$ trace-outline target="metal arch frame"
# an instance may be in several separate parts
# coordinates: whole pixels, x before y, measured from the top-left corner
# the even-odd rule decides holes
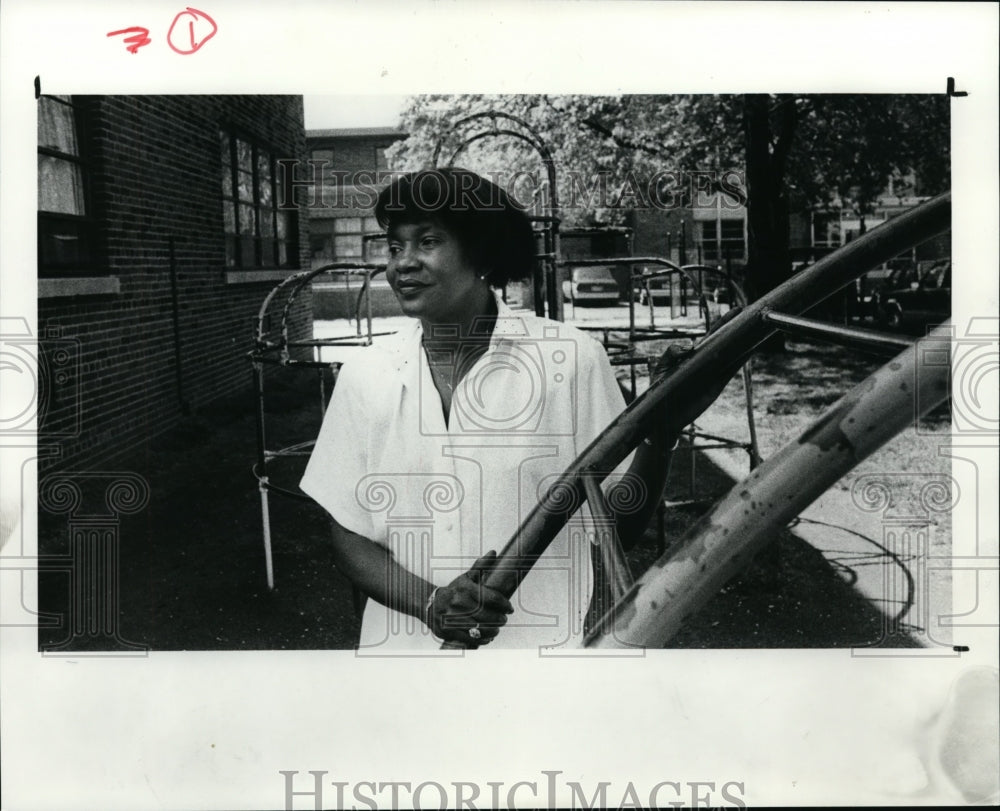
[[[560,260],[557,264],[561,267],[581,267],[619,265],[656,265],[663,269],[649,273],[633,272],[630,276],[630,287],[634,287],[635,281],[646,281],[675,274],[679,274],[689,281],[696,292],[705,315],[705,330],[712,328],[703,292],[692,271],[709,268],[706,266],[678,265],[670,260],[657,256],[630,256],[567,260]],[[670,337],[686,337],[691,333],[656,328],[652,320],[649,329],[641,329],[636,326],[634,299],[629,296],[629,342]],[[730,284],[735,291],[738,303],[741,307],[746,304],[746,297],[741,288],[730,279]]]
[[[451,132],[436,142],[432,158],[432,165],[439,166],[447,142],[458,142],[448,157],[446,165],[452,166],[465,149],[484,138],[509,137],[529,144],[541,158],[548,179],[546,216],[531,216],[532,221],[542,225],[543,248],[539,257],[539,270],[534,281],[534,302],[536,315],[546,316],[540,293],[544,285],[548,318],[564,322],[561,269],[569,267],[651,264],[665,268],[658,274],[681,273],[697,291],[701,309],[705,316],[704,333],[711,327],[708,305],[700,285],[689,270],[661,257],[621,257],[585,260],[562,260],[560,253],[560,211],[555,160],[551,151],[539,133],[520,117],[502,111],[488,110],[469,115],[456,121]],[[690,459],[689,482],[689,502],[695,502],[695,452],[698,440],[705,440],[717,446],[741,448],[747,452],[751,470],[760,462],[752,403],[752,376],[748,362],[742,369],[749,438],[749,442],[699,434],[697,426],[692,423],[686,429]],[[700,333],[655,328],[652,305],[650,301],[650,329],[637,330],[632,289],[635,277],[632,272],[629,283],[629,325],[627,346],[612,346],[606,329],[603,343],[613,364],[630,363],[631,394],[636,395],[636,362],[650,362],[631,357],[631,350],[638,341],[678,337],[695,337]],[[663,530],[663,504],[658,511],[661,548],[665,541]],[[739,303],[746,304],[742,289],[734,285],[732,278],[726,274],[730,287],[737,287]],[[633,244],[629,235],[629,254]]]
[[[725,283],[736,305],[740,307],[746,306],[748,299],[743,288],[734,278],[731,271],[720,266],[715,266],[702,263],[683,264],[682,268],[690,274],[698,273],[698,287],[702,304],[708,312],[707,299],[705,292],[704,277],[706,273],[720,277]]]
[[[333,262],[311,270],[298,272],[284,279],[270,291],[258,310],[254,330],[254,348],[247,356],[252,365],[255,406],[257,455],[251,471],[257,481],[260,498],[267,588],[273,591],[274,579],[269,498],[271,492],[295,499],[310,501],[305,495],[273,483],[269,474],[269,463],[276,459],[309,456],[315,439],[276,449],[268,449],[266,432],[264,370],[267,365],[310,368],[319,372],[319,394],[321,413],[325,408],[326,394],[323,370],[333,368],[336,375],[335,365],[319,359],[318,350],[325,346],[369,346],[380,333],[373,333],[370,291],[371,279],[385,270],[385,264],[362,262]],[[299,293],[316,278],[325,275],[335,275],[348,279],[355,275],[364,279],[355,306],[356,334],[333,338],[290,341],[288,322],[292,307]],[[268,327],[272,307],[280,303],[281,309],[277,337],[271,338],[276,331]],[[313,349],[313,358],[309,360],[293,358],[291,349]],[[362,335],[361,322],[362,301],[365,305],[367,331]]]
[[[284,279],[269,292],[259,308],[255,321],[254,339],[255,347],[250,353],[250,358],[264,360],[267,352],[277,349],[281,351],[281,362],[287,365],[293,363],[287,348],[326,344],[332,342],[339,343],[360,338],[360,301],[369,293],[371,278],[385,271],[386,265],[382,263],[356,262],[333,262],[311,270],[298,272]],[[287,322],[291,307],[302,288],[317,277],[325,274],[337,274],[345,277],[361,276],[364,280],[356,306],[355,315],[358,326],[357,336],[346,336],[342,339],[326,339],[320,344],[311,341],[289,342]],[[286,295],[280,318],[280,341],[270,341],[267,337],[271,332],[267,327],[271,306],[283,291]],[[366,316],[369,344],[372,336],[372,314],[369,298],[366,309]]]
[[[917,384],[924,399],[917,401],[926,411],[948,398],[948,365],[922,366],[915,382],[904,370],[917,371],[918,347],[911,347],[835,405],[803,438],[755,471],[646,572],[632,584],[621,555],[613,546],[605,557],[622,565],[613,574],[618,593],[616,602],[584,642],[588,648],[663,645],[689,614],[705,603],[756,547],[854,466],[913,420],[912,406]],[[800,318],[801,314],[873,267],[950,227],[951,199],[950,192],[919,205],[872,230],[820,260],[742,310],[701,342],[689,358],[639,396],[559,477],[505,545],[482,582],[510,598],[528,571],[583,501],[588,500],[598,521],[609,517],[601,511],[600,482],[638,445],[657,422],[676,435],[701,413],[693,395],[731,377],[758,346],[779,329],[807,327],[813,334],[864,342],[873,331],[847,329]],[[710,522],[732,514],[731,504],[752,488],[773,496],[774,471],[790,458],[798,479],[792,492],[784,494],[787,504],[752,513],[728,533]],[[828,449],[818,475],[803,477],[801,449],[824,446]],[[841,429],[841,419],[867,417],[871,437],[847,437]],[[736,536],[743,529],[750,536],[744,544],[722,539],[722,535]],[[946,329],[936,337],[940,349],[949,347]],[[893,341],[881,340],[882,348]]]
[[[741,286],[724,270],[703,265],[679,265],[661,257],[647,256],[560,261],[560,266],[573,267],[645,264],[659,265],[662,269],[650,273],[632,272],[630,276],[630,294],[639,279],[647,283],[652,279],[678,274],[688,281],[696,292],[705,323],[704,335],[712,329],[711,317],[700,279],[693,275],[699,271],[711,271],[724,277],[738,307],[747,307],[748,300]],[[748,432],[748,442],[701,433],[693,421],[685,428],[691,464],[689,475],[690,503],[695,502],[695,484],[694,451],[710,447],[737,448],[745,450],[749,458],[750,471],[761,463],[753,407],[752,362],[748,357],[741,367]],[[636,326],[634,297],[629,295],[629,341],[631,346],[640,341],[666,339],[674,337],[692,337],[692,332],[666,328],[657,328],[653,320],[653,305],[650,297],[650,327],[640,331]],[[635,395],[635,369],[632,365],[632,394]],[[706,440],[710,445],[698,445],[696,440]],[[617,361],[609,352],[613,364]],[[605,347],[609,343],[606,336]]]
[[[655,325],[655,307],[649,285],[650,280],[669,277],[675,274],[680,275],[683,281],[688,281],[696,292],[699,303],[699,312],[704,313],[706,333],[710,328],[711,324],[707,303],[700,279],[696,281],[690,266],[680,266],[668,260],[662,260],[663,269],[650,272],[643,272],[633,273],[630,281],[632,290],[629,292],[634,292],[636,282],[641,282],[646,293],[650,320],[649,332],[654,333],[660,331]],[[630,320],[634,307],[633,297],[630,296]],[[683,285],[682,287],[682,305],[685,309],[682,315],[686,314],[686,302],[683,302]],[[745,299],[739,303],[746,304]]]
[[[543,249],[539,257],[539,270],[533,282],[535,314],[563,322],[564,314],[557,263],[560,252],[559,230],[560,212],[555,162],[551,152],[537,131],[521,118],[502,111],[485,111],[468,115],[453,124],[452,133],[486,120],[492,125],[463,138],[452,152],[445,166],[453,166],[457,157],[471,144],[489,137],[511,137],[529,144],[539,155],[545,168],[548,181],[546,215],[528,216],[533,222],[542,224],[540,230],[543,240]],[[432,159],[433,165],[438,167],[446,138],[442,138],[436,144]],[[497,120],[508,121],[524,130],[519,131],[498,126]]]

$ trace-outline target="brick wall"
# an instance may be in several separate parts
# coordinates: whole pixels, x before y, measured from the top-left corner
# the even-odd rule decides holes
[[[376,150],[380,148],[384,149],[406,136],[402,133],[342,134],[338,135],[333,131],[310,131],[309,144],[310,150],[333,149],[333,162],[332,169],[349,173],[362,172],[369,173],[386,167],[376,165]]]
[[[97,219],[97,254],[93,266],[80,272],[80,276],[118,279],[118,293],[39,297],[39,324],[45,358],[39,445],[58,444],[59,457],[40,464],[69,468],[88,468],[129,451],[212,402],[248,391],[251,371],[245,355],[252,347],[253,317],[276,280],[236,283],[226,277],[219,128],[240,131],[264,144],[278,157],[305,157],[302,98],[290,96],[135,96],[89,98],[85,103],[85,147],[90,166],[90,213]],[[311,335],[310,298],[306,290],[294,308],[295,338]],[[299,267],[308,267],[308,220],[304,213],[297,223]],[[72,355],[68,362],[60,347]]]

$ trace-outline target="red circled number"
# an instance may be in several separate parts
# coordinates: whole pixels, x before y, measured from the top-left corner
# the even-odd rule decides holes
[[[209,40],[214,36],[218,28],[214,20],[207,13],[188,7],[183,11],[177,14],[168,32],[167,39],[168,44],[177,54],[188,55],[195,53]]]

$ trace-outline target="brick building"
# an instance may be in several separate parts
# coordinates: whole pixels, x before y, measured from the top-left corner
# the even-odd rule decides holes
[[[645,209],[631,212],[628,221],[634,231],[634,249],[637,254],[660,255],[680,264],[694,263],[718,266],[731,270],[737,278],[743,273],[748,257],[747,207],[734,197],[716,193],[700,192],[697,205],[685,205],[667,210]],[[870,212],[864,217],[838,201],[828,209],[812,208],[799,204],[789,213],[789,248],[793,267],[800,268],[844,245],[866,231],[929,199],[930,195],[920,192],[918,181],[912,174],[907,178],[889,178],[885,191],[872,203]],[[950,237],[946,234],[914,248],[905,255],[886,263],[890,268],[894,263],[946,257],[950,250]]]
[[[253,318],[269,289],[292,271],[308,265],[308,221],[298,210],[281,208],[282,180],[276,160],[306,157],[301,96],[170,96],[42,96],[38,102],[38,261],[38,317],[42,343],[39,445],[58,448],[54,457],[40,463],[61,468],[87,469],[127,452],[214,401],[239,394],[250,382],[246,355],[252,346]],[[296,338],[311,333],[310,300],[306,295],[295,305]]]
[[[375,234],[381,230],[371,213],[375,193],[383,184],[379,179],[389,170],[384,151],[395,142],[404,138],[407,134],[393,128],[366,128],[311,130],[307,133],[307,143],[311,161],[315,161],[313,178],[322,181],[315,185],[323,190],[313,198],[318,204],[311,209],[310,246],[313,266],[333,261],[358,260],[363,258],[384,259],[384,250],[371,240],[367,245],[363,239],[365,234]]]
[[[407,135],[396,128],[371,127],[313,130],[307,131],[307,147],[312,165],[312,188],[308,190],[310,202],[310,261],[313,269],[334,262],[355,261],[384,262],[387,258],[387,247],[381,230],[371,212],[377,192],[384,184],[388,166],[384,150]],[[317,319],[351,318],[357,305],[357,293],[349,279],[337,280],[326,277],[313,283],[313,302]],[[383,276],[377,276],[373,281],[371,292],[372,311],[378,316],[399,315],[401,311]]]

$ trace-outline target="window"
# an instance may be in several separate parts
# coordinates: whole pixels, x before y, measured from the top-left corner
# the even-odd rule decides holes
[[[226,246],[226,266],[236,268],[297,267],[296,212],[277,209],[278,201],[282,199],[282,179],[280,173],[275,173],[274,157],[271,152],[245,138],[222,131],[220,135],[224,227]]]
[[[341,217],[334,220],[334,252],[338,260],[357,259],[361,258],[363,254],[361,227],[362,221],[361,217]]]
[[[383,171],[388,169],[388,163],[386,155],[386,147],[375,147],[375,167],[377,171]]]
[[[744,223],[743,219],[735,220],[723,220],[719,222],[720,227],[721,259],[730,258],[741,261],[744,257]]]
[[[334,220],[334,232],[339,234],[344,233],[349,233],[360,232],[362,223],[362,217],[341,217]]]
[[[389,257],[388,250],[388,243],[385,233],[380,230],[377,232],[366,232],[363,238],[363,258],[365,262],[382,263],[387,263]]]
[[[744,219],[724,219],[701,221],[701,232],[700,236],[701,260],[707,262],[715,262],[724,261],[728,259],[740,261],[745,260]]]
[[[380,228],[374,216],[344,216],[333,219],[333,252],[336,261],[356,260],[375,261],[384,261],[387,256],[387,248]]]
[[[843,240],[843,244],[849,243],[859,236],[865,233],[885,221],[885,217],[874,215],[865,218],[863,221],[861,218],[842,218],[840,225],[840,230]]]
[[[332,239],[328,234],[318,233],[310,229],[310,252],[312,259],[312,263],[314,267],[334,261]]]
[[[38,101],[38,262],[40,274],[58,275],[85,268],[93,257],[93,225],[88,206],[87,167],[81,145],[81,110],[70,96],[41,96]]]
[[[334,237],[334,250],[337,260],[359,259],[363,256],[362,241],[362,236],[359,234],[340,234]]]
[[[310,240],[312,263],[313,268],[331,262],[359,261],[380,263],[388,260],[388,248],[384,231],[379,227],[376,218],[372,216],[360,216],[365,212],[357,211],[356,213],[344,212],[349,215],[332,218],[316,218],[310,222]]]
[[[813,247],[826,248],[833,248],[841,246],[841,225],[839,212],[814,212],[812,216],[812,232]]]

